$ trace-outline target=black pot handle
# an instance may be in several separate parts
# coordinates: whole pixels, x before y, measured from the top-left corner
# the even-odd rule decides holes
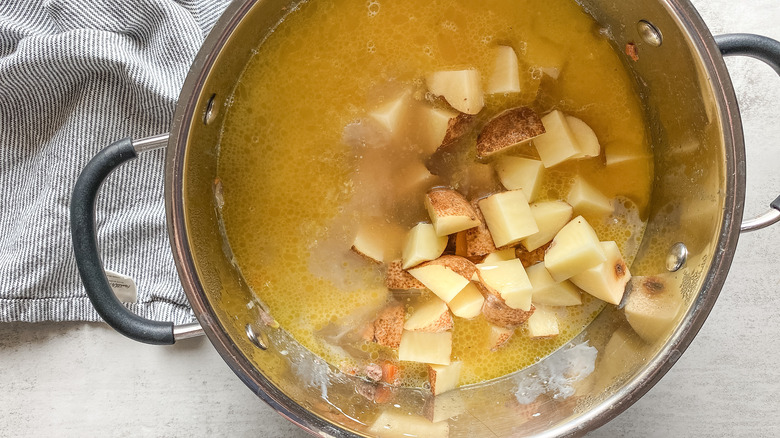
[[[120,333],[134,340],[151,344],[173,344],[177,339],[199,335],[202,332],[197,324],[188,324],[181,326],[184,330],[176,330],[173,323],[148,320],[133,313],[121,303],[111,288],[104,270],[98,247],[95,220],[95,201],[101,185],[110,173],[124,163],[136,158],[138,152],[154,149],[165,145],[167,135],[141,140],[135,143],[129,138],[117,141],[101,151],[85,166],[74,187],[70,206],[71,230],[74,252],[80,276],[90,300],[100,316],[112,327]],[[181,332],[183,336],[176,336],[176,332]]]
[[[752,34],[738,34],[727,34],[716,36],[715,40],[723,56],[748,56],[759,60],[770,66],[780,76],[780,42],[764,36]],[[758,217],[744,221],[741,226],[741,232],[753,231],[764,228],[780,221],[780,195],[770,205],[769,211]]]

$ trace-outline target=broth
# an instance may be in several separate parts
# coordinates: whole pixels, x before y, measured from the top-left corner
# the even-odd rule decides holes
[[[402,89],[410,90],[419,101],[426,101],[423,78],[431,71],[471,67],[489,73],[493,62],[490,48],[499,44],[512,46],[518,54],[525,87],[533,92],[486,98],[485,118],[511,106],[528,105],[541,115],[555,108],[582,119],[595,131],[606,154],[644,157],[607,171],[603,158],[567,162],[549,170],[544,180],[539,200],[563,198],[575,175],[582,175],[606,196],[622,200],[612,217],[593,225],[601,240],[615,240],[630,265],[643,234],[652,182],[652,153],[646,138],[642,108],[631,77],[601,28],[572,0],[415,1],[411,0],[377,1],[310,0],[293,9],[259,48],[237,84],[227,112],[221,139],[218,174],[222,182],[224,202],[222,213],[226,237],[249,287],[269,308],[273,317],[306,348],[338,367],[354,365],[356,354],[374,360],[394,356],[390,349],[366,342],[354,353],[324,340],[321,334],[359,314],[379,307],[388,300],[382,269],[349,251],[356,227],[368,214],[386,219],[382,225],[398,249],[404,232],[417,222],[429,220],[421,202],[429,186],[401,190],[400,175],[408,161],[420,155],[419,147],[377,155],[373,161],[344,142],[344,129]],[[460,385],[488,380],[522,369],[542,359],[581,332],[603,307],[603,303],[583,293],[583,305],[559,309],[560,335],[550,339],[528,339],[520,329],[504,348],[488,354],[482,343],[490,326],[483,318],[455,319],[452,359],[464,362]],[[450,166],[454,170],[443,182],[465,191],[490,191],[468,183],[473,154],[465,153]],[[403,385],[422,386],[426,371],[422,365],[404,361],[401,367]],[[555,80],[539,68],[553,63],[561,67]],[[413,308],[421,297],[403,297],[405,306]]]

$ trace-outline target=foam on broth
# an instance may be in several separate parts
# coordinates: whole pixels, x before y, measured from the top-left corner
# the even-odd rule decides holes
[[[238,264],[251,289],[268,305],[274,318],[309,350],[338,366],[352,359],[317,336],[317,332],[352,315],[380,307],[388,298],[380,269],[349,251],[355,225],[367,211],[352,211],[355,205],[380,209],[381,200],[393,196],[396,184],[387,184],[387,178],[362,178],[352,173],[360,158],[343,140],[344,128],[390,97],[388,87],[405,86],[420,92],[425,74],[442,69],[471,67],[490,72],[492,61],[490,48],[500,43],[514,47],[530,79],[539,83],[539,94],[487,99],[488,111],[514,104],[529,105],[541,114],[555,108],[585,120],[597,134],[603,149],[647,157],[618,172],[605,173],[603,160],[576,161],[557,166],[545,179],[540,199],[563,199],[574,175],[582,174],[607,196],[625,199],[615,215],[603,223],[593,224],[601,240],[615,240],[630,262],[641,239],[652,180],[651,150],[646,140],[640,101],[620,59],[594,21],[572,0],[416,1],[412,0],[376,1],[310,0],[289,14],[258,50],[238,82],[227,113],[221,142],[218,173],[223,185],[225,232]],[[489,355],[483,343],[489,326],[480,316],[471,322],[456,317],[452,358],[464,362],[461,385],[492,379],[532,365],[576,336],[599,312],[603,305],[585,294],[583,306],[560,309],[561,333],[554,339],[530,340],[519,330],[506,347]],[[428,218],[422,206],[424,190],[381,210],[403,229]],[[426,377],[422,365],[403,363],[404,384],[420,385]],[[559,78],[545,78],[536,66],[554,57],[565,59]],[[377,345],[362,345],[360,350],[373,360],[394,354]],[[401,168],[411,152],[386,155],[387,168]],[[355,197],[376,192],[376,196],[356,204]],[[414,307],[413,297],[405,303]]]

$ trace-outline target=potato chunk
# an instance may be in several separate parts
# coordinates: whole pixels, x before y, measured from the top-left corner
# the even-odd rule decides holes
[[[456,110],[466,114],[478,114],[484,106],[484,99],[481,84],[481,80],[479,72],[474,69],[466,69],[468,70],[446,71],[440,71],[429,74],[426,78],[426,83],[430,92],[436,95],[441,96]]]
[[[542,306],[536,306],[534,313],[528,318],[527,325],[528,336],[533,339],[537,339],[554,337],[559,334],[558,319],[554,312]]]
[[[494,67],[487,84],[486,90],[488,94],[511,93],[521,92],[518,57],[513,48],[509,46],[500,45],[493,49],[494,63]]]
[[[678,291],[668,285],[666,279],[661,276],[652,276],[648,277],[633,277],[630,282],[627,300],[624,310],[627,320],[636,333],[647,342],[652,343],[670,334],[683,307],[683,301]]]
[[[434,395],[438,395],[456,388],[460,377],[463,362],[457,361],[451,363],[448,365],[428,365],[428,375],[431,391]]]
[[[538,160],[520,157],[508,156],[503,156],[496,161],[495,166],[499,179],[504,187],[509,190],[521,189],[526,195],[529,202],[533,202],[537,196],[545,173],[545,169],[543,163]]]
[[[572,276],[570,279],[576,286],[595,297],[612,304],[616,305],[620,303],[624,294],[627,283],[631,277],[628,267],[623,258],[615,241],[608,241],[606,242],[600,242],[606,260],[598,265]]]
[[[466,199],[459,193],[451,188],[435,188],[428,192],[425,201],[425,205],[434,227],[438,236],[445,236],[452,234],[478,226],[480,222],[475,211]]]
[[[601,151],[601,147],[595,132],[583,121],[575,117],[567,115],[566,120],[578,144],[580,152],[572,158],[583,158],[596,157],[600,155]]]
[[[449,365],[452,346],[452,332],[448,331],[436,333],[404,330],[402,335],[398,349],[398,356],[400,360],[442,365]]]
[[[521,241],[522,245],[529,251],[533,251],[541,247],[551,241],[555,236],[571,219],[573,214],[573,207],[564,201],[548,201],[546,202],[541,202],[530,205],[530,210],[539,229],[539,231],[525,238]]]
[[[479,201],[479,208],[485,219],[487,225],[496,247],[501,247],[514,244],[528,236],[537,233],[539,229],[534,219],[526,197],[522,190],[513,190],[492,195]]]
[[[582,304],[582,298],[580,290],[572,283],[567,280],[560,282],[556,282],[550,275],[545,267],[544,262],[540,262],[525,269],[533,288],[532,295],[532,303],[535,305],[539,304],[553,306],[573,306]]]
[[[535,111],[527,107],[517,107],[503,112],[489,121],[480,133],[477,139],[476,149],[478,158],[484,158],[503,150],[529,141],[543,134],[545,130],[541,120]]]
[[[418,306],[404,324],[404,330],[428,332],[441,332],[453,329],[453,321],[446,303],[437,297],[433,298]]]
[[[606,261],[606,256],[594,230],[581,215],[573,219],[560,230],[553,240],[545,255],[544,260],[546,268],[556,281],[562,281],[570,278],[575,275],[600,264]]]
[[[473,318],[479,315],[484,302],[484,298],[477,286],[473,283],[470,283],[460,291],[448,304],[450,309],[455,316],[467,319]]]
[[[591,221],[597,221],[609,215],[615,210],[611,200],[604,195],[580,176],[578,175],[567,196],[567,201],[573,208],[576,213]]]
[[[534,139],[534,144],[545,167],[549,168],[568,160],[580,154],[580,149],[575,136],[568,124],[564,115],[560,110],[555,110],[541,117],[541,120],[545,129],[545,133]]]
[[[406,238],[402,254],[403,265],[403,269],[408,269],[417,265],[423,262],[433,260],[441,256],[446,246],[448,240],[446,236],[438,236],[435,231],[433,225],[425,223],[419,223],[411,229]]]
[[[512,260],[495,262],[487,264],[481,264],[477,265],[480,282],[492,292],[500,297],[509,307],[526,311],[530,310],[531,304],[532,287],[522,263],[518,258]]]
[[[466,287],[476,271],[474,264],[462,257],[450,255],[445,255],[433,261],[422,264],[408,271],[413,276],[445,302],[449,303],[456,295]]]

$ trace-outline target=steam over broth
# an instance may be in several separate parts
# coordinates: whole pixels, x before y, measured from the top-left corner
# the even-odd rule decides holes
[[[617,200],[614,214],[591,224],[601,240],[615,240],[630,266],[644,229],[652,182],[652,153],[646,139],[642,109],[631,78],[601,28],[572,0],[415,1],[411,0],[377,1],[311,0],[292,10],[260,47],[242,75],[227,110],[220,148],[218,175],[222,182],[224,202],[222,213],[226,236],[248,285],[269,308],[274,319],[308,349],[336,366],[347,368],[362,360],[394,359],[394,351],[370,342],[339,345],[337,329],[378,309],[389,299],[383,268],[360,257],[350,250],[357,226],[369,217],[376,217],[399,258],[404,233],[417,223],[429,220],[422,202],[430,186],[407,187],[406,168],[421,155],[419,146],[402,140],[390,148],[354,148],[345,137],[345,128],[404,90],[410,90],[416,102],[436,101],[425,89],[425,75],[438,70],[473,68],[487,75],[493,68],[492,48],[498,45],[512,46],[518,55],[524,91],[510,95],[486,96],[484,117],[521,104],[542,115],[556,109],[585,121],[595,132],[603,150],[601,158],[569,161],[548,169],[537,200],[564,199],[576,175],[582,176],[608,198]],[[481,316],[470,320],[455,317],[451,359],[464,362],[458,383],[465,385],[495,378],[532,365],[572,339],[601,311],[604,303],[583,293],[583,305],[556,309],[561,333],[550,339],[529,339],[520,328],[504,347],[492,353],[483,346],[490,326]],[[452,186],[470,197],[484,196],[494,190],[473,172],[474,154],[467,151],[444,161],[449,170],[434,183]],[[426,380],[425,367],[411,362],[401,362],[401,384],[419,386]],[[611,171],[605,171],[604,155],[642,157]],[[411,311],[430,293],[403,295],[399,300]],[[541,69],[552,64],[559,66],[555,79]]]

